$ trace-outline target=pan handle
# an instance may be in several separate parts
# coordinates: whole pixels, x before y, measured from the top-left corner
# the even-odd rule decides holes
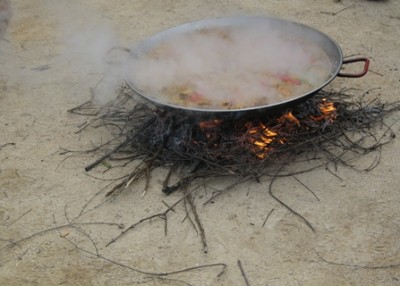
[[[363,76],[368,72],[370,60],[368,58],[364,57],[356,57],[354,58],[348,59],[344,59],[342,63],[342,65],[357,62],[364,62],[364,67],[362,71],[361,72],[352,74],[353,73],[346,73],[340,72],[336,75],[339,77],[341,77],[358,78]]]

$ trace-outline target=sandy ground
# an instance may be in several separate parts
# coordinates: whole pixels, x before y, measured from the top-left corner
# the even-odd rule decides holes
[[[318,195],[319,201],[292,178],[277,181],[276,195],[305,216],[316,229],[315,234],[301,221],[272,199],[267,192],[268,181],[248,184],[219,198],[214,204],[203,206],[200,202],[211,194],[204,193],[197,206],[206,232],[209,252],[203,253],[200,238],[185,217],[183,206],[178,206],[168,219],[168,235],[164,236],[164,223],[158,219],[143,225],[106,248],[107,243],[121,231],[119,224],[127,226],[144,217],[165,209],[164,201],[171,204],[179,198],[179,193],[168,197],[161,194],[158,174],[153,175],[150,191],[142,198],[143,183],[135,184],[116,198],[94,208],[104,198],[100,195],[88,201],[108,183],[86,176],[83,168],[96,157],[83,154],[69,159],[59,154],[59,147],[83,150],[107,138],[107,131],[95,129],[80,135],[75,133],[84,118],[70,114],[66,111],[90,99],[90,90],[104,77],[94,66],[84,65],[75,57],[65,52],[64,40],[57,21],[57,15],[46,1],[14,0],[13,17],[4,39],[0,43],[0,285],[188,285],[246,285],[236,261],[241,261],[250,285],[400,285],[400,190],[399,139],[383,147],[381,164],[371,172],[359,172],[342,166],[336,171],[341,180],[322,169],[299,176]],[[371,58],[371,72],[361,79],[336,79],[328,88],[356,87],[365,90],[377,88],[374,92],[384,101],[398,100],[400,86],[400,1],[310,0],[260,1],[234,1],[164,0],[137,1],[75,0],[78,14],[64,20],[77,26],[82,16],[96,14],[111,26],[122,46],[132,46],[154,33],[178,24],[208,17],[243,14],[268,14],[308,24],[328,34],[338,42],[346,55],[364,55]],[[208,267],[184,273],[153,278],[148,274],[142,274],[121,265],[149,272],[166,272],[222,262],[228,266],[220,277],[221,266]],[[35,233],[40,233],[10,248],[9,243],[23,239]],[[93,170],[92,175],[101,176],[104,168]],[[265,226],[261,226],[272,208],[272,213]],[[55,1],[60,8],[68,1]],[[400,125],[395,123],[393,130],[398,133]],[[58,230],[39,232],[63,225]],[[368,160],[361,159],[357,164],[367,164]],[[104,258],[88,254],[97,252]],[[110,263],[104,257],[120,264]]]

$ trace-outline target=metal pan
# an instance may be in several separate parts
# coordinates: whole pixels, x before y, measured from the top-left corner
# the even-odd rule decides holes
[[[332,81],[337,76],[355,78],[364,76],[368,72],[369,62],[368,58],[358,57],[344,60],[342,52],[338,44],[327,35],[315,29],[305,25],[281,19],[261,16],[240,16],[205,20],[189,23],[166,30],[155,35],[142,42],[130,52],[126,70],[126,78],[129,85],[134,91],[143,97],[161,106],[205,114],[216,114],[239,113],[279,109],[306,99],[310,97]],[[168,69],[173,59],[179,62],[174,71],[182,77],[189,79],[199,77],[210,77],[211,81],[219,82],[209,74],[201,75],[201,69],[194,72],[189,65],[188,70],[179,70],[180,60],[192,61],[203,67],[207,61],[211,66],[219,60],[238,63],[235,69],[241,70],[239,58],[248,70],[252,63],[257,66],[274,69],[275,64],[278,70],[279,78],[285,78],[285,74],[292,73],[291,69],[296,70],[300,77],[306,74],[317,77],[312,79],[313,84],[307,83],[306,88],[299,91],[294,91],[281,97],[277,96],[272,100],[264,96],[256,102],[234,106],[193,103],[189,104],[171,99],[165,86],[166,80],[170,75]],[[342,65],[363,61],[364,66],[361,72],[352,74],[341,72]],[[253,92],[249,89],[239,94],[235,94],[233,100],[250,101]],[[309,66],[305,65],[303,57],[308,59],[313,57],[314,51],[320,53],[321,62],[315,63],[315,60],[310,60]],[[169,47],[176,47],[177,51],[167,52],[156,50],[164,46]],[[241,82],[242,76],[235,78],[230,78],[229,87]],[[215,35],[219,35],[224,41],[222,49],[219,39],[214,46]],[[214,94],[210,91],[209,98],[213,101]],[[260,60],[253,58],[255,54],[260,55]],[[150,66],[165,63],[157,68]],[[246,78],[249,72],[243,67]],[[192,37],[197,34],[201,35],[199,39]],[[224,59],[225,55],[230,53],[230,58]],[[208,34],[212,35],[210,39],[203,36]],[[172,78],[170,84],[179,79]],[[305,73],[300,69],[305,66]],[[320,70],[314,70],[316,65]],[[219,75],[225,76],[219,70]],[[275,73],[273,80],[277,81]],[[226,70],[230,71],[228,64]],[[275,87],[280,84],[275,82]]]

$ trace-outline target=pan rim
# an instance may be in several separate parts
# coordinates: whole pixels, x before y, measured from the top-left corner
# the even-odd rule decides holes
[[[168,38],[168,36],[184,31],[208,27],[213,27],[236,24],[237,26],[240,21],[246,21],[250,20],[254,21],[258,20],[272,22],[283,23],[287,25],[292,25],[319,35],[329,43],[331,48],[337,54],[332,63],[332,71],[328,79],[309,91],[294,97],[269,104],[266,104],[241,108],[233,108],[229,109],[219,108],[210,108],[186,106],[163,101],[154,96],[148,94],[144,94],[136,85],[129,80],[126,81],[129,87],[140,96],[158,105],[191,112],[208,113],[217,113],[221,114],[225,113],[246,112],[268,109],[275,109],[281,106],[285,106],[291,103],[306,99],[322,89],[336,78],[341,69],[343,62],[343,54],[341,49],[337,42],[325,33],[313,27],[293,21],[275,17],[267,16],[230,16],[228,17],[209,18],[183,24],[167,29],[155,34],[141,42],[130,52],[130,56],[135,57],[139,56],[150,47],[164,38]],[[125,79],[128,79],[127,74]]]

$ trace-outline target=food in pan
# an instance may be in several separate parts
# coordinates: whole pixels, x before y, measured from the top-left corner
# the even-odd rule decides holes
[[[305,39],[295,34],[282,33],[272,30],[268,27],[244,26],[235,27],[227,26],[195,29],[171,35],[155,42],[149,47],[143,48],[131,62],[131,81],[139,92],[159,102],[171,105],[202,109],[223,109],[227,110],[269,105],[298,97],[316,89],[330,77],[332,64],[322,48],[312,39]]]

